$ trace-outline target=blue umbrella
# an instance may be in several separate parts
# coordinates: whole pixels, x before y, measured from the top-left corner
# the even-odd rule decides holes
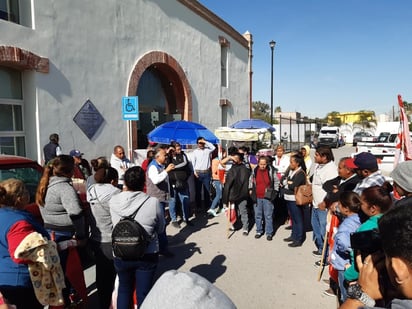
[[[202,125],[197,123],[183,120],[173,121],[162,124],[154,129],[148,133],[148,139],[153,142],[168,144],[174,141],[178,142],[183,145],[192,145],[197,144],[197,138],[202,137],[206,140],[212,143],[217,144],[219,140],[212,132]]]
[[[240,129],[266,129],[270,131],[270,132],[274,132],[275,128],[268,123],[260,119],[247,119],[243,120],[240,120],[230,126],[231,128]]]

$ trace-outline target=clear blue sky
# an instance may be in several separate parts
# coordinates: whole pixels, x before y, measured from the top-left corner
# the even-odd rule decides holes
[[[406,0],[250,0],[200,0],[201,3],[220,17],[242,34],[248,31],[253,35],[254,42],[253,75],[253,101],[260,101],[270,104],[271,53],[269,43],[272,39],[276,41],[274,56],[274,107],[281,106],[282,111],[299,111],[303,116],[316,117],[324,117],[330,111],[346,112],[364,110],[374,110],[377,115],[385,113],[390,114],[394,105],[397,114],[397,95],[401,94],[405,101],[412,102],[412,0]]]

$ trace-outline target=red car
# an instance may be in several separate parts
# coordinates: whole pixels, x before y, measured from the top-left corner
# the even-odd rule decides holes
[[[11,155],[0,155],[0,181],[2,181],[11,178],[15,178],[23,181],[30,195],[30,204],[25,208],[41,221],[41,216],[38,207],[35,203],[35,196],[38,184],[43,172],[43,167],[39,165],[36,161],[23,157]],[[73,179],[73,185],[79,194],[80,199],[84,208],[88,209],[88,204],[86,200],[86,196],[85,179]]]
[[[41,216],[38,207],[34,202],[37,188],[38,184],[43,172],[43,168],[37,162],[27,158],[18,156],[8,155],[0,155],[0,181],[2,181],[11,178],[15,178],[23,181],[30,195],[30,204],[26,207],[28,211],[35,215],[41,222]]]

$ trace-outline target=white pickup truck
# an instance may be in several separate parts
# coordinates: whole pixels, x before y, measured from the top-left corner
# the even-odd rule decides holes
[[[394,133],[382,138],[375,143],[367,142],[358,142],[356,149],[356,154],[362,152],[370,152],[378,159],[379,167],[382,172],[387,177],[393,169],[396,147],[399,141],[398,134]],[[412,139],[412,132],[410,138]]]
[[[392,134],[386,135],[378,137],[376,141],[374,142],[359,142],[357,143],[356,152],[370,152],[374,154],[380,154],[391,153],[395,151],[395,148],[398,142],[398,136],[397,132]]]

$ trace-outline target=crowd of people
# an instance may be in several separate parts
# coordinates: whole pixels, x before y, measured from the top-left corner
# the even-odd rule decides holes
[[[318,257],[317,266],[329,266],[329,289],[324,293],[337,296],[342,308],[383,306],[390,307],[392,302],[399,308],[410,308],[412,302],[401,299],[410,299],[412,246],[410,245],[412,220],[409,202],[412,196],[412,161],[400,163],[391,174],[393,187],[380,172],[376,158],[369,153],[361,153],[353,157],[341,158],[336,166],[332,150],[328,147],[315,148],[313,163],[307,145],[286,155],[283,145],[278,146],[273,157],[251,155],[247,147],[231,147],[226,150],[199,137],[196,148],[189,155],[177,141],[167,145],[150,145],[146,159],[140,166],[127,159],[123,146],[116,145],[109,160],[104,156],[91,160],[90,165],[75,148],[68,154],[62,154],[57,133],[52,135],[44,150],[46,162],[36,195],[36,200],[43,222],[39,222],[23,210],[28,201],[24,184],[14,179],[0,183],[0,253],[0,291],[6,300],[20,308],[42,308],[45,304],[66,306],[73,302],[73,291],[79,287],[66,273],[77,247],[91,247],[96,265],[96,283],[100,308],[110,308],[115,289],[117,308],[130,308],[135,293],[139,308],[152,287],[160,256],[173,257],[168,245],[167,226],[177,229],[197,224],[192,218],[200,214],[213,218],[224,212],[230,217],[232,209],[236,213],[229,230],[238,231],[247,237],[255,225],[255,240],[265,236],[267,241],[273,241],[275,209],[285,208],[289,219],[286,228],[291,230],[290,236],[284,239],[290,248],[300,248],[306,240],[308,225],[313,232],[314,256]],[[132,213],[151,238],[143,256],[130,261],[113,256],[111,232],[118,221]],[[40,292],[34,286],[30,264],[33,258],[26,256],[22,243],[32,242],[33,234],[37,244],[33,250],[46,249],[58,258],[57,276],[64,277],[53,284],[60,293],[40,299]],[[312,185],[313,199],[309,205],[297,205],[296,192],[298,187],[308,183]],[[72,184],[72,177],[81,177],[85,181],[89,208],[85,208]],[[378,248],[370,248],[375,239],[366,238],[372,235],[379,240]],[[190,195],[194,194],[195,203],[190,202]],[[191,180],[194,188],[190,189]],[[84,298],[88,297],[77,291]]]

